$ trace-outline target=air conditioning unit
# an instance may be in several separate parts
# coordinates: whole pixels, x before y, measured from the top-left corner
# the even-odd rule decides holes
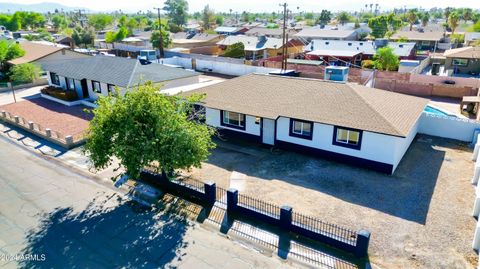
[[[329,66],[325,68],[325,72],[324,79],[327,80],[342,82],[347,82],[348,80],[349,67],[339,66]]]

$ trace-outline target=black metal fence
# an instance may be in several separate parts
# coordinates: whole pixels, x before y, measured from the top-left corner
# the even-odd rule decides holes
[[[279,219],[280,217],[280,207],[275,205],[246,195],[240,194],[238,194],[238,205],[239,205],[257,212],[273,217]]]
[[[355,231],[329,223],[325,222],[313,217],[294,212],[292,208],[288,206],[279,206],[243,194],[239,194],[237,190],[233,189],[226,190],[220,187],[217,187],[215,183],[206,183],[191,179],[179,181],[175,180],[171,181],[166,178],[148,171],[143,171],[141,177],[150,182],[154,182],[159,187],[188,199],[194,199],[207,205],[212,206],[217,202],[226,205],[227,214],[246,216],[271,225],[277,226],[289,232],[295,233],[332,246],[345,251],[354,253],[358,257],[364,257],[367,255],[370,236],[369,232],[365,230]]]
[[[292,225],[293,225],[309,230],[313,232],[318,233],[355,246],[357,239],[357,232],[334,224],[328,223],[318,219],[298,213],[293,212],[292,217]]]

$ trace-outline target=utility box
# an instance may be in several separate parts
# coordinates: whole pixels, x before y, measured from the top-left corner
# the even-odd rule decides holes
[[[325,68],[325,72],[324,79],[327,80],[342,82],[347,82],[348,80],[349,69],[348,67],[340,66],[329,66]]]

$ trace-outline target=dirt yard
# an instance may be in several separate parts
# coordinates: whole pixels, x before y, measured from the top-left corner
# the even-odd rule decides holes
[[[354,229],[367,228],[372,234],[369,255],[373,268],[446,268],[474,268],[477,264],[477,256],[471,247],[476,220],[471,215],[474,198],[474,188],[470,183],[473,172],[472,151],[466,144],[455,141],[426,136],[417,136],[398,168],[393,176],[387,175],[290,152],[274,152],[251,145],[241,145],[222,141],[201,169],[195,169],[190,172],[191,177],[203,180],[212,180],[222,187],[234,187],[247,194],[281,205],[288,204],[296,211],[312,215],[326,221]]]

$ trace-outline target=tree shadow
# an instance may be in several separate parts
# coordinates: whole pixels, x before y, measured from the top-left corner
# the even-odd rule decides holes
[[[238,145],[236,141],[225,142],[228,148],[220,146],[213,150],[207,163],[214,165],[229,171],[236,171],[250,176],[268,180],[279,180],[330,195],[341,200],[370,208],[407,220],[425,224],[426,218],[439,173],[445,158],[445,148],[454,148],[458,146],[451,140],[419,135],[412,144],[393,175],[388,175],[365,169],[293,152],[283,151],[278,152],[260,148],[256,145],[243,143],[242,146],[249,150],[236,151]],[[251,150],[256,148],[256,154],[248,154]],[[228,143],[233,143],[233,149],[228,147]]]
[[[94,200],[88,204],[85,210],[77,212],[72,207],[58,208],[52,212],[43,215],[38,226],[27,233],[26,246],[22,253],[37,254],[45,254],[45,261],[22,261],[18,266],[22,268],[176,268],[170,263],[182,260],[182,250],[189,244],[184,241],[184,236],[188,228],[188,224],[183,217],[145,207],[133,202],[120,202],[114,206],[105,206],[112,201],[103,201],[99,202]]]

